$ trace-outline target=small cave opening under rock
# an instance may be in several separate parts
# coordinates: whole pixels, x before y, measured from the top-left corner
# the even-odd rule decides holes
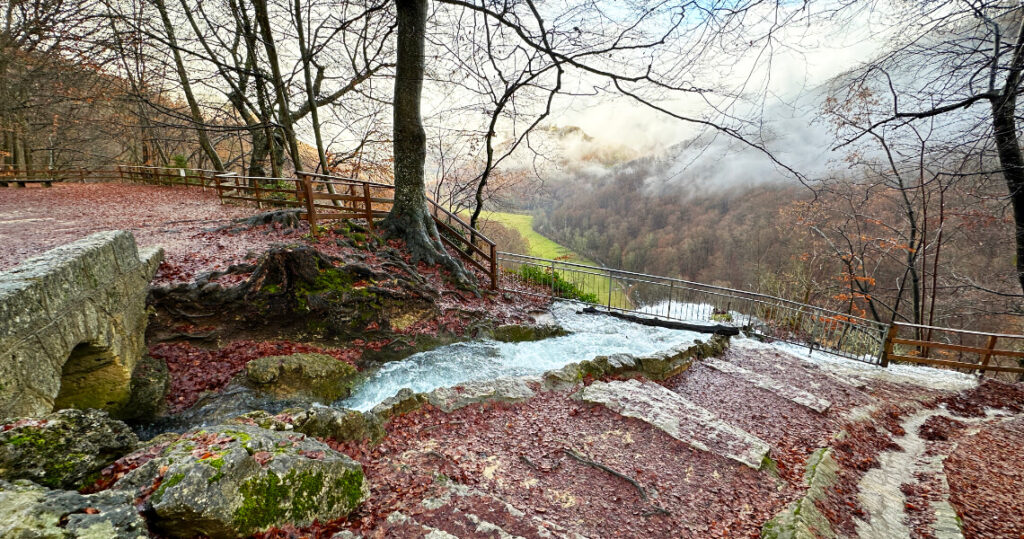
[[[93,343],[85,342],[74,346],[62,368],[60,388],[54,402],[54,410],[70,408],[84,409],[93,408],[106,410],[113,413],[118,412],[127,402],[130,396],[129,374],[111,349]]]

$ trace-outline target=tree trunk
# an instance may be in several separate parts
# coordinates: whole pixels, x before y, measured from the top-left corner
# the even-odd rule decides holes
[[[275,89],[281,125],[292,160],[295,171],[300,173],[303,169],[296,137],[293,129],[285,85],[280,67],[275,43],[271,28],[266,0],[253,0],[253,5],[255,9],[255,16],[260,32],[267,57],[267,61],[270,65],[273,82]]]
[[[994,133],[999,159],[1007,185],[1013,211],[1016,254],[1016,267],[1018,280],[1024,292],[1024,162],[1017,135],[1015,116],[1015,91],[1008,91],[1006,96],[992,102]]]
[[[422,261],[428,264],[442,264],[451,271],[455,282],[465,283],[471,279],[460,263],[451,257],[444,248],[429,209],[425,191],[424,168],[426,152],[426,137],[421,118],[420,105],[425,65],[424,51],[428,1],[424,0],[396,0],[397,16],[397,56],[393,109],[394,139],[393,144],[395,183],[395,199],[392,209],[382,225],[389,234],[405,240],[413,262]]]
[[[219,172],[224,172],[224,166],[208,136],[198,103],[192,91],[185,66],[177,44],[173,26],[168,14],[164,0],[154,0],[155,5],[159,11],[167,39],[167,43],[171,50],[184,95],[189,106],[191,116],[196,129],[201,147],[211,162],[213,167]]]

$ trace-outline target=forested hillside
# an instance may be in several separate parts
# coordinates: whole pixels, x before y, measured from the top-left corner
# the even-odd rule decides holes
[[[999,185],[949,180],[925,185],[923,189],[899,189],[879,174],[833,179],[809,188],[794,182],[772,182],[694,192],[685,181],[667,189],[660,180],[668,160],[647,158],[621,165],[605,176],[575,179],[550,185],[550,204],[538,212],[534,227],[540,232],[609,267],[680,278],[777,295],[883,321],[900,320],[1013,329],[1012,306],[1005,296],[990,293],[1012,283],[1013,261],[1004,249],[1013,227],[997,194]]]

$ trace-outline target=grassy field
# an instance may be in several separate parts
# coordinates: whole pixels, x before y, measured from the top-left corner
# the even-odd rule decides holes
[[[533,229],[533,215],[499,212],[483,212],[481,216],[485,220],[498,223],[515,230],[527,241],[529,248],[527,253],[519,253],[541,258],[562,260],[573,263],[600,267],[601,265],[542,235]],[[585,292],[595,294],[599,299],[601,303],[607,302],[609,296],[608,283],[607,279],[565,272],[559,272],[563,279],[570,281]],[[616,282],[611,297],[613,306],[623,308],[627,307],[628,303],[620,285]],[[503,249],[499,244],[498,249]]]

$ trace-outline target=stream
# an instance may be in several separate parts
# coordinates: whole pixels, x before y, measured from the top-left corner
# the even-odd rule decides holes
[[[196,427],[214,425],[241,414],[256,410],[277,413],[289,407],[307,407],[312,404],[366,411],[405,388],[418,392],[427,392],[442,387],[452,387],[466,382],[508,377],[534,375],[599,356],[618,354],[648,355],[699,339],[706,340],[710,337],[701,333],[640,325],[605,315],[577,314],[581,306],[565,302],[552,304],[550,318],[541,322],[556,324],[571,333],[538,341],[507,343],[486,339],[456,343],[412,355],[402,360],[388,363],[367,372],[348,398],[334,403],[317,403],[275,400],[233,383],[220,393],[204,397],[193,407],[179,414],[134,427],[140,438],[147,439],[164,432],[181,432]]]
[[[366,411],[405,387],[417,392],[427,392],[440,387],[450,387],[466,382],[516,376],[537,375],[566,365],[604,355],[620,354],[647,355],[698,339],[707,340],[709,336],[695,332],[645,326],[603,315],[577,314],[578,305],[557,302],[550,308],[555,323],[569,331],[570,335],[529,342],[506,343],[489,340],[480,340],[458,343],[413,355],[404,360],[386,364],[370,374],[349,398],[337,403],[340,407]]]

